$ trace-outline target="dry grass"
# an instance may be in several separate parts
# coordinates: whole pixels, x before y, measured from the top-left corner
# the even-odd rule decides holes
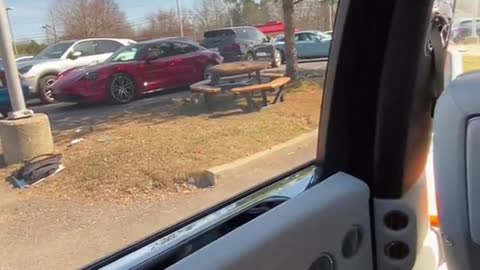
[[[24,192],[41,196],[75,199],[125,201],[143,198],[157,199],[161,196],[191,188],[186,184],[189,175],[203,169],[222,164],[250,155],[290,139],[316,127],[319,120],[321,97],[321,90],[319,84],[305,81],[292,85],[285,102],[259,112],[247,113],[237,110],[238,106],[227,98],[217,98],[218,105],[213,113],[206,113],[203,104],[179,102],[163,107],[161,115],[155,111],[128,114],[110,121],[84,133],[63,132],[56,135],[58,150],[64,154],[65,171],[35,188]],[[68,142],[73,138],[81,136],[85,141],[68,147]]]

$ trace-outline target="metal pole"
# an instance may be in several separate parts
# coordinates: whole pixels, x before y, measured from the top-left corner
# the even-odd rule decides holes
[[[9,15],[9,11],[14,10],[14,8],[12,7],[8,7],[6,8],[7,18],[10,30],[12,36],[11,37],[13,45],[15,55],[18,55],[18,51],[16,45],[15,40],[13,36],[13,31],[11,27],[11,23]]]
[[[178,21],[180,29],[180,33],[181,37],[184,37],[183,25],[183,21],[181,11],[180,1],[178,0],[176,0],[177,10]]]
[[[5,77],[6,77],[12,110],[9,114],[9,119],[17,119],[33,116],[33,111],[27,110],[23,94],[13,49],[11,45],[12,43],[12,38],[8,21],[6,8],[3,0],[0,0],[0,52],[4,59],[5,71]]]
[[[46,24],[41,26],[43,27],[41,28],[45,29],[46,39],[47,45],[50,45],[49,35],[48,28],[50,28],[50,25]]]
[[[473,14],[472,23],[472,36],[476,41],[476,43],[478,43],[477,26],[478,7],[479,2],[477,1],[479,0],[474,0],[473,2],[473,6],[472,10]]]

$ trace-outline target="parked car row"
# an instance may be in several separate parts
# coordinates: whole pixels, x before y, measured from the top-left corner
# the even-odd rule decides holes
[[[187,86],[206,78],[208,68],[219,63],[246,60],[258,60],[271,62],[272,67],[278,67],[285,59],[285,48],[283,38],[271,39],[253,26],[223,28],[205,32],[203,40],[199,43],[188,38],[172,37],[140,42],[127,39],[95,38],[72,41],[65,41],[49,46],[34,57],[16,59],[25,95],[39,97],[43,103],[51,103],[55,101],[84,102],[98,102],[109,101],[115,103],[126,103],[141,95],[169,88]],[[328,56],[331,40],[331,36],[318,31],[305,31],[296,33],[298,58],[323,57]],[[5,81],[0,86],[0,91],[7,86]],[[0,81],[4,76],[0,65]]]

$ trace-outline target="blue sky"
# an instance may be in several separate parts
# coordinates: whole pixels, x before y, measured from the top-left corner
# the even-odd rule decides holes
[[[45,31],[40,27],[47,22],[47,14],[50,5],[45,3],[53,2],[53,0],[5,0],[7,6],[15,8],[15,10],[9,12],[14,36],[16,40],[34,39],[39,40],[43,40],[45,36]],[[176,8],[175,4],[176,0],[117,0],[121,8],[126,14],[128,20],[134,23],[139,21],[158,9],[167,9]],[[180,0],[184,8],[193,8],[195,0]]]

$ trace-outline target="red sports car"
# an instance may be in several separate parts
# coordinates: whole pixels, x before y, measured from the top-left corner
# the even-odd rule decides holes
[[[148,41],[130,45],[122,48],[116,52],[102,64],[71,69],[59,74],[58,78],[52,87],[55,98],[60,101],[77,102],[98,102],[109,101],[115,103],[126,103],[141,95],[165,89],[186,86],[204,79],[208,76],[207,69],[211,66],[221,63],[224,59],[219,54],[193,43],[180,39],[171,39],[171,38]]]

